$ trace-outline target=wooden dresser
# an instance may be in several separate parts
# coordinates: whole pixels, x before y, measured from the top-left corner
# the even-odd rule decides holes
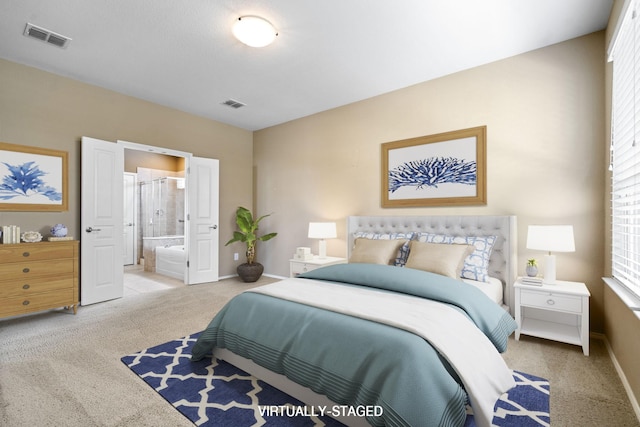
[[[55,242],[21,243],[17,244],[0,244],[0,317],[6,317],[61,307],[72,309],[76,315],[79,298],[78,275],[79,268],[78,255],[79,241],[59,241]]]

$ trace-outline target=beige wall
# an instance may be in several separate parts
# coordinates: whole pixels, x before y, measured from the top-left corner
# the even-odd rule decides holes
[[[537,223],[574,224],[577,252],[558,255],[558,278],[586,282],[591,292],[591,329],[603,332],[603,275],[604,171],[604,31],[590,35],[297,120],[254,133],[254,152],[257,212],[261,214],[272,213],[263,226],[264,231],[277,231],[279,236],[258,246],[258,256],[267,273],[288,276],[288,261],[298,246],[309,246],[317,254],[317,243],[306,237],[308,221],[337,221],[339,238],[327,241],[328,255],[346,256],[346,216],[353,215],[515,214],[518,218],[519,256],[520,271],[524,272],[525,260],[531,257],[542,258],[542,253],[526,250],[526,226]],[[380,143],[472,127],[487,125],[487,182],[488,202],[486,206],[439,208],[384,209],[380,207]]]
[[[70,203],[68,212],[46,213],[0,212],[0,225],[15,224],[27,229],[45,232],[55,223],[66,223],[72,236],[80,239],[80,140],[83,135],[110,141],[122,140],[190,152],[197,156],[220,159],[220,276],[235,274],[234,252],[242,252],[240,248],[223,246],[230,238],[235,227],[234,212],[239,204],[251,207],[253,186],[252,175],[252,133],[238,128],[171,109],[0,59],[0,141],[16,144],[46,147],[69,152]]]
[[[615,357],[627,380],[635,398],[637,409],[640,402],[640,357],[640,320],[637,314],[632,312],[619,296],[605,285],[604,294],[605,309],[604,314],[604,331]],[[612,65],[608,63],[606,67],[606,128],[607,144],[603,148],[607,164],[609,160],[611,100]],[[606,192],[603,199],[606,213],[604,225],[607,231],[605,242],[605,276],[611,276],[611,249],[610,226],[610,194]],[[615,0],[606,35],[606,44],[604,48],[608,49],[616,24],[620,17],[624,0]],[[610,188],[610,175],[606,174],[606,188]]]

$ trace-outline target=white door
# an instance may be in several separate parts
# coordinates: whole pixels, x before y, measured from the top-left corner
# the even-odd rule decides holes
[[[136,264],[137,248],[136,241],[136,211],[137,201],[136,190],[137,176],[133,173],[125,172],[123,178],[123,240],[123,265],[131,265]]]
[[[218,281],[218,249],[219,233],[218,226],[219,174],[219,160],[213,159],[190,157],[189,172],[187,176],[188,204],[188,247],[187,283],[191,284]]]
[[[85,305],[122,297],[123,293],[123,241],[123,196],[124,148],[118,144],[86,137],[82,137],[81,180],[81,304]]]

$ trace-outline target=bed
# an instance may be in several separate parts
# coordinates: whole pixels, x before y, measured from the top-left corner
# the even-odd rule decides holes
[[[515,266],[513,258],[515,226],[515,217],[439,217],[433,217],[349,217],[347,223],[350,263],[321,268],[300,276],[244,292],[228,303],[214,318],[194,346],[192,356],[195,361],[213,353],[314,407],[342,406],[373,409],[362,416],[350,417],[348,411],[337,417],[348,425],[404,426],[427,425],[455,426],[464,424],[466,403],[470,400],[477,427],[490,426],[494,400],[513,386],[513,378],[499,353],[506,349],[507,338],[516,327],[502,303],[511,301],[508,292]],[[459,238],[471,239],[492,240],[491,258],[485,266],[486,273],[497,280],[503,290],[502,302],[488,296],[481,282],[470,286],[455,276],[464,268],[462,260],[469,258],[476,248],[472,243],[458,243]],[[448,270],[456,262],[445,262],[443,272],[424,271],[420,261],[432,262],[435,247],[442,253],[455,252],[460,269]],[[387,265],[386,258],[391,263],[401,262],[406,267]],[[372,262],[370,256],[382,258],[383,262]]]
[[[491,283],[481,284],[469,280],[469,282],[480,288],[497,302],[504,305],[510,312],[514,313],[515,304],[513,285],[517,277],[517,227],[516,216],[507,215],[501,216],[490,215],[472,216],[351,216],[347,218],[347,252],[350,259],[356,237],[359,233],[367,235],[425,233],[437,235],[496,237],[490,256],[488,264],[488,274],[493,279]],[[502,303],[498,302],[502,296]]]

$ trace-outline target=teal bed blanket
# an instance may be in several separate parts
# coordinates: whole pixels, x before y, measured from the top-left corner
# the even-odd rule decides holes
[[[461,281],[433,273],[409,268],[399,268],[385,265],[365,264],[356,263],[335,265],[311,271],[300,276],[305,278],[330,281],[369,287],[397,292],[446,303],[458,308],[468,316],[488,337],[500,353],[506,351],[508,337],[517,327],[515,321],[507,312],[492,301],[480,290]]]
[[[260,365],[328,397],[339,404],[354,406],[365,405],[382,407],[382,416],[369,416],[366,421],[375,426],[463,426],[466,415],[467,395],[460,379],[444,357],[437,352],[425,339],[414,334],[388,325],[253,292],[245,292],[232,299],[213,319],[193,347],[192,360],[198,360],[212,353],[214,347],[225,348]],[[472,286],[434,274],[404,268],[363,264],[346,264],[321,268],[305,274],[306,278],[351,286],[375,288],[387,292],[432,299],[455,305],[484,332],[499,351],[504,351],[508,335],[515,330],[515,321],[503,310]],[[469,356],[473,357],[473,348],[469,348]]]

